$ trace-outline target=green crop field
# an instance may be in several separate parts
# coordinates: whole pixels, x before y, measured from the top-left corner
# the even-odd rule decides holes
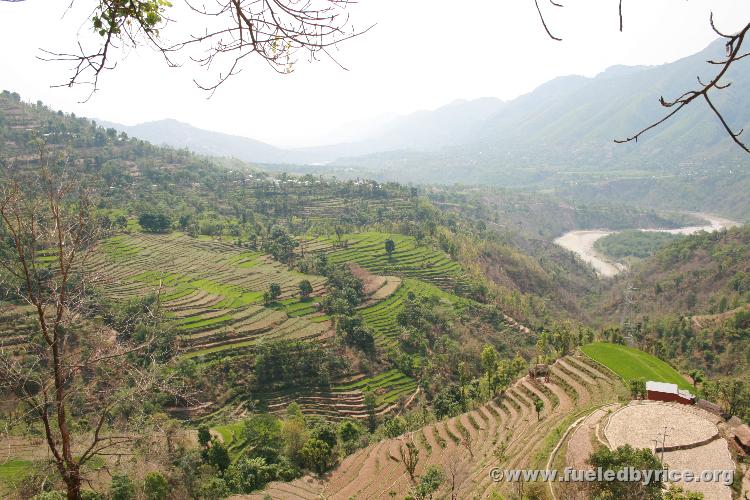
[[[593,343],[581,347],[582,351],[588,356],[612,370],[626,381],[641,379],[663,382],[674,383],[683,389],[691,389],[691,385],[673,368],[665,362],[645,352],[618,344],[604,343]]]
[[[30,470],[33,464],[31,461],[23,460],[10,460],[8,461],[0,462],[0,481],[7,481],[20,478],[27,472]]]

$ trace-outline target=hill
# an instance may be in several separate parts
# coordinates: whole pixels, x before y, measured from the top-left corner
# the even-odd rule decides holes
[[[479,125],[502,107],[503,103],[496,98],[484,98],[470,101],[458,100],[434,110],[424,110],[401,116],[397,116],[375,123],[370,127],[359,125],[367,130],[366,136],[354,141],[304,148],[280,148],[249,138],[205,130],[171,119],[167,119],[130,126],[104,121],[98,121],[103,126],[112,128],[157,145],[165,145],[180,149],[185,148],[199,154],[224,157],[231,157],[254,163],[277,164],[317,164],[330,162],[338,158],[396,150],[431,150],[466,143],[477,135]],[[289,166],[276,168],[289,170]]]
[[[165,119],[128,126],[101,120],[96,121],[105,128],[113,128],[119,132],[124,132],[131,136],[147,141],[155,145],[162,145],[180,149],[187,149],[201,155],[231,157],[261,163],[275,163],[284,160],[285,151],[268,144],[249,138],[205,130],[171,119]]]
[[[652,256],[634,264],[628,272],[615,278],[599,299],[592,304],[592,315],[600,324],[610,326],[614,335],[628,336],[640,348],[670,362],[685,372],[691,369],[699,369],[712,376],[743,376],[750,368],[747,332],[750,325],[746,308],[750,300],[750,229],[747,225],[714,233],[704,233],[683,237],[664,246]],[[613,321],[623,320],[620,325],[612,326]]]
[[[633,296],[629,314],[632,319],[644,314],[661,314],[680,311],[686,314],[711,314],[721,312],[747,302],[748,298],[745,283],[750,267],[750,229],[747,225],[723,231],[698,234],[676,240],[663,246],[651,257],[633,266],[632,271],[617,279],[604,299],[604,314],[612,314],[622,306],[622,292],[627,283],[638,290]]]

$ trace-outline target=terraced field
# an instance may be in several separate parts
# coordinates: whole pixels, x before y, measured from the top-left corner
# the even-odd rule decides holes
[[[28,342],[29,336],[36,328],[35,316],[31,307],[27,306],[20,306],[4,305],[0,302],[0,351],[13,355],[23,353]]]
[[[116,236],[101,243],[98,250],[87,263],[95,278],[95,283],[104,294],[113,299],[124,299],[160,291],[162,304],[173,318],[180,333],[180,346],[184,357],[200,357],[205,360],[237,353],[253,347],[260,339],[309,340],[321,341],[333,335],[326,317],[313,316],[316,312],[314,296],[310,301],[302,302],[297,298],[299,281],[308,279],[314,287],[313,296],[322,294],[325,278],[290,271],[283,265],[262,254],[246,250],[224,242],[192,238],[179,234],[161,235],[131,234]],[[278,283],[283,291],[279,301],[271,307],[262,307],[262,296],[272,283]]]
[[[447,293],[435,286],[413,279],[405,279],[397,290],[386,299],[378,303],[359,310],[366,325],[374,330],[376,346],[383,348],[396,347],[401,328],[397,321],[397,315],[403,308],[403,304],[410,292],[416,295],[429,296],[438,296],[444,303],[456,304],[464,300],[455,295]]]
[[[552,450],[574,420],[603,405],[615,401],[624,388],[620,380],[588,358],[570,356],[557,361],[552,367],[549,384],[527,377],[519,381],[500,397],[459,416],[432,424],[412,433],[377,443],[346,458],[323,483],[317,483],[305,478],[286,484],[272,483],[263,492],[245,497],[261,499],[267,494],[276,499],[311,499],[323,497],[335,499],[404,497],[412,484],[399,457],[399,449],[407,439],[412,439],[421,452],[416,474],[420,474],[428,465],[437,465],[445,471],[456,470],[455,498],[487,498],[495,492],[505,495],[515,490],[515,485],[492,482],[488,472],[494,467],[511,468],[543,468]],[[544,402],[542,418],[538,420],[533,403],[536,397]],[[445,483],[435,497],[451,496],[450,485]]]
[[[455,286],[463,284],[465,279],[461,266],[444,253],[425,246],[420,246],[413,237],[396,234],[391,234],[372,232],[343,235],[341,240],[347,242],[347,247],[335,250],[329,253],[329,261],[335,263],[354,262],[375,274],[386,275],[400,275],[419,279],[438,286],[449,291]],[[386,254],[384,245],[386,238],[395,241],[396,247],[391,257]]]
[[[265,394],[256,394],[267,411],[280,415],[284,413],[288,405],[293,401],[299,403],[304,414],[322,416],[332,420],[339,420],[344,418],[365,419],[370,415],[365,404],[365,391],[372,391],[376,397],[375,413],[381,415],[391,412],[398,404],[400,399],[408,399],[417,389],[417,381],[396,369],[392,369],[369,378],[362,374],[357,375],[344,382],[332,385],[329,391],[295,390]]]

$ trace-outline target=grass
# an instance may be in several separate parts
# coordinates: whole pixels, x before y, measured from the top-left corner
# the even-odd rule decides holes
[[[609,368],[627,382],[632,380],[643,379],[650,381],[666,382],[676,384],[682,389],[691,389],[692,387],[675,369],[665,362],[645,352],[618,344],[604,343],[594,343],[580,347],[586,355]]]
[[[247,444],[242,438],[244,423],[240,421],[229,424],[222,425],[211,428],[221,435],[222,441],[227,448],[233,461],[239,456]]]
[[[7,481],[20,478],[28,472],[33,465],[33,462],[25,460],[20,460],[12,459],[4,462],[0,462],[0,481]]]

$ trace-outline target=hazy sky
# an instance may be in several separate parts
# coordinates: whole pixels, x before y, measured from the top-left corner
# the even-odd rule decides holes
[[[86,35],[92,0],[76,0],[74,10],[62,17],[68,2],[29,0],[18,3],[0,2],[0,88],[18,91],[25,100],[43,100],[54,108],[127,124],[171,117],[204,128],[251,137],[279,145],[306,145],[331,140],[331,131],[348,123],[389,113],[403,114],[422,109],[433,109],[459,98],[468,99],[489,96],[512,99],[557,76],[572,74],[594,75],[615,64],[662,64],[699,51],[716,37],[708,25],[709,7],[713,9],[719,27],[730,32],[750,17],[750,3],[746,0],[624,0],[625,32],[618,33],[617,0],[567,0],[565,8],[557,9],[541,1],[553,32],[564,39],[561,43],[550,40],[542,29],[532,0],[362,0],[349,10],[356,27],[378,23],[369,33],[341,45],[336,55],[349,72],[326,60],[311,65],[301,60],[292,75],[279,75],[259,61],[248,65],[241,74],[228,81],[211,99],[191,82],[193,78],[209,81],[203,69],[189,64],[181,68],[168,68],[156,54],[146,49],[131,53],[100,80],[101,90],[86,104],[77,103],[86,95],[85,89],[49,88],[53,84],[64,82],[68,67],[38,60],[40,49],[71,50],[78,32]],[[196,32],[197,25],[181,16],[180,0],[173,0],[177,23],[163,32],[168,38],[184,31]]]

